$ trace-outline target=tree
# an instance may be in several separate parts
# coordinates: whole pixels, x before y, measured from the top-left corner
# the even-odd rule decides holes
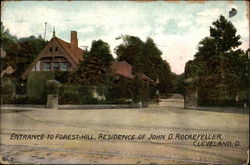
[[[144,68],[142,68],[146,65],[143,65],[143,47],[144,43],[142,42],[140,38],[133,36],[125,36],[123,43],[116,47],[117,61],[125,61],[132,65],[133,67],[133,71],[138,72],[143,72]]]
[[[1,65],[1,72],[9,66],[13,68],[14,72],[10,75],[4,75],[10,77],[12,80],[16,82],[16,92],[19,93],[23,93],[24,91],[22,79],[20,78],[22,73],[26,70],[29,65],[41,51],[45,46],[48,42],[48,41],[45,42],[43,38],[40,36],[37,37],[33,36],[18,39],[17,37],[11,34],[10,34],[9,30],[5,28],[3,24],[1,22],[1,46],[6,53],[5,57],[0,59]]]
[[[42,38],[40,34],[38,37],[32,36],[25,38],[21,38],[18,40],[19,48],[17,51],[17,56],[16,54],[15,60],[16,76],[20,77],[23,72],[27,69],[32,62],[42,50],[45,46],[45,43],[43,38]]]
[[[45,43],[44,39],[40,36],[37,37],[33,36],[18,39],[17,37],[11,34],[10,34],[9,30],[5,28],[5,27],[1,22],[1,46],[6,52],[6,57],[3,59],[1,59],[1,71],[9,65],[12,66],[15,71],[12,76],[15,77],[20,77],[21,75],[38,54],[39,54],[44,47],[47,42]]]
[[[89,85],[96,85],[103,84],[111,71],[110,65],[111,63],[114,59],[112,55],[110,53],[110,49],[109,44],[101,40],[95,41],[95,39],[92,43],[91,50],[84,55],[84,59],[80,64],[77,70],[76,71],[76,75],[74,79],[76,83],[83,83]]]
[[[11,35],[8,29],[7,30],[1,21],[1,48],[6,52],[6,56],[4,58],[0,58],[1,66],[1,72],[8,66],[12,66],[13,68],[14,62],[12,56],[9,55],[12,54],[16,55],[17,49],[18,49],[18,45],[16,36]]]
[[[199,43],[198,47],[198,51],[195,55],[194,64],[198,67],[196,75],[198,76],[199,85],[199,99],[201,103],[218,104],[223,104],[231,102],[235,102],[235,98],[239,95],[239,92],[246,89],[247,83],[245,74],[246,72],[246,57],[241,49],[234,50],[241,44],[240,39],[240,35],[236,35],[237,30],[230,21],[226,20],[224,16],[220,16],[219,19],[212,23],[213,26],[210,26],[210,36],[205,38]]]
[[[184,73],[179,75],[178,75],[174,73],[172,73],[173,83],[173,93],[178,93],[183,95],[184,93]]]
[[[225,17],[221,15],[219,19],[212,23],[213,27],[210,26],[210,36],[213,40],[215,43],[216,48],[218,52],[224,52],[232,50],[233,48],[237,48],[242,43],[238,40],[240,39],[240,35],[236,35],[237,30],[236,29],[230,21],[226,20],[226,18]]]
[[[171,76],[171,70],[169,64],[164,60],[161,58],[162,53],[158,47],[156,45],[152,38],[149,37],[144,43],[140,38],[133,36],[128,36],[128,35],[124,37],[123,43],[116,47],[117,61],[125,61],[132,65],[134,74],[139,73],[143,73],[155,81],[158,80],[160,81],[158,87],[161,93],[169,93],[172,85]],[[150,91],[155,92],[155,89]]]

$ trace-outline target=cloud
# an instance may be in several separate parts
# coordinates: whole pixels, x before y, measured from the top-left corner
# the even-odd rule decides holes
[[[191,21],[183,20],[184,21],[180,21],[177,25],[180,27],[186,27],[192,24]]]
[[[196,22],[199,26],[202,25],[206,26],[211,25],[212,22],[219,18],[219,16],[223,14],[224,12],[224,10],[222,9],[218,9],[214,8],[216,9],[209,9],[202,11],[198,13],[197,14]]]
[[[213,9],[207,9],[202,11],[196,14],[199,16],[206,17],[208,16],[211,17],[216,17],[225,11],[222,9],[215,8]]]

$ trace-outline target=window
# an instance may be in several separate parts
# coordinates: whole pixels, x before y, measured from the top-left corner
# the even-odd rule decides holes
[[[50,46],[49,51],[52,52],[52,48]]]
[[[44,67],[45,71],[50,71],[51,69],[51,63],[44,63]]]
[[[59,63],[53,63],[53,71],[59,71]]]
[[[61,63],[61,71],[67,71],[68,69],[68,63],[64,62],[65,63]]]
[[[58,47],[57,48],[56,46],[55,51],[58,51]]]

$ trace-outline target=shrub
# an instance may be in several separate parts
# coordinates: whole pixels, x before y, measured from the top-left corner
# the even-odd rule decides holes
[[[13,79],[4,77],[4,78],[1,79],[1,95],[14,95],[15,93],[15,80]]]
[[[61,83],[68,83],[71,78],[71,76],[72,72],[68,71],[54,71],[54,75],[55,77],[53,78]]]
[[[44,100],[39,99],[31,97],[27,95],[17,95],[13,97],[5,97],[2,99],[2,103],[5,104],[45,104]]]
[[[54,80],[49,80],[49,82],[48,80],[46,84],[47,94],[48,94],[57,96],[59,91],[60,83],[58,81]]]
[[[15,83],[14,79],[9,78],[5,77],[1,79],[1,103],[10,102],[13,98],[15,95]]]
[[[98,100],[94,98],[93,99],[92,93],[93,95],[93,89],[91,86],[72,84],[68,83],[66,84],[62,84],[59,90],[59,104],[94,104],[98,103]]]
[[[41,71],[37,71],[35,72],[31,72],[28,78],[27,83],[27,92],[29,96],[35,99],[40,99],[45,101],[47,96],[46,91],[46,84],[48,80],[50,80],[54,79],[54,73],[52,72]]]

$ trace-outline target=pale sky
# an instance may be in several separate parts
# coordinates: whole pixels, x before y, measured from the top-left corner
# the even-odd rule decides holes
[[[249,45],[249,22],[246,16],[246,2],[242,1],[226,2],[228,1],[211,1],[203,3],[177,2],[165,2],[161,1],[143,2],[119,1],[47,1],[43,2],[39,1],[15,1],[11,2],[5,2],[1,5],[2,11],[1,20],[6,27],[10,32],[18,37],[28,37],[32,35],[37,36],[40,34],[44,37],[45,22],[48,22],[46,39],[49,40],[52,36],[53,27],[55,26],[56,32],[56,36],[66,41],[70,42],[70,31],[75,29],[78,33],[79,46],[91,46],[91,41],[101,39],[110,45],[113,56],[116,57],[113,49],[123,41],[114,39],[122,34],[139,36],[144,42],[148,36],[153,39],[163,53],[162,58],[167,60],[170,64],[172,72],[179,74],[184,72],[185,63],[189,60],[193,59],[199,41],[209,35],[209,27],[221,14],[231,21],[237,29],[237,34],[241,35],[241,41],[244,43],[240,46],[245,51]],[[236,16],[229,18],[228,13],[234,7],[238,12]]]

